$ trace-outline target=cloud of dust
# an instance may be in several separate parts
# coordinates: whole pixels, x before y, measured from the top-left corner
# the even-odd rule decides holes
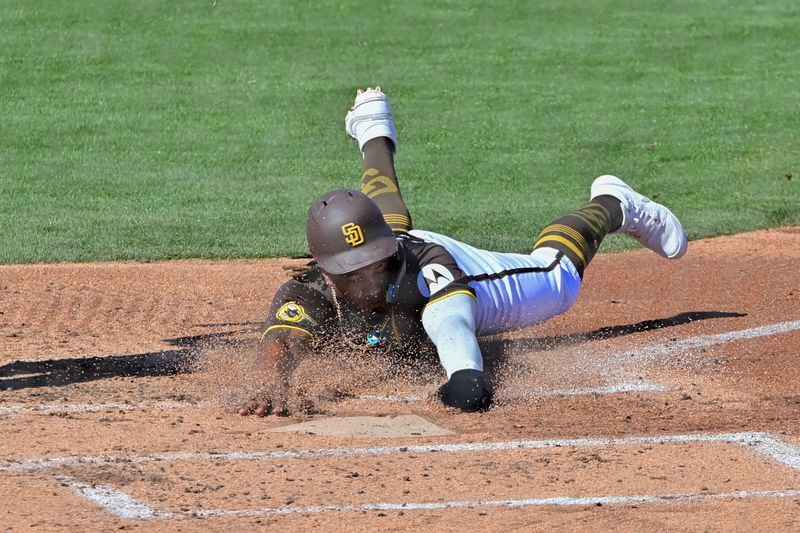
[[[417,357],[406,357],[375,349],[340,345],[312,351],[305,355],[294,372],[288,400],[290,412],[312,412],[345,399],[366,395],[384,395],[401,394],[405,390],[422,386],[433,389],[443,380],[443,373],[434,355],[422,354]],[[234,342],[227,340],[223,342],[210,342],[200,348],[192,369],[197,377],[193,394],[208,402],[227,410],[235,410],[254,398],[268,396],[273,377],[256,368],[259,346],[253,339]]]
[[[643,380],[654,370],[655,362],[625,355],[606,346],[598,346],[593,343],[565,341],[557,337],[544,337],[532,339],[514,339],[492,338],[481,341],[487,375],[495,390],[495,398],[498,405],[530,400],[562,391],[606,387]],[[291,412],[312,412],[334,407],[337,402],[358,397],[416,397],[430,395],[444,380],[444,373],[432,348],[409,357],[378,349],[341,344],[307,353],[296,370],[288,399]],[[244,339],[229,339],[211,341],[201,347],[193,369],[197,378],[193,395],[227,410],[234,410],[256,397],[269,396],[271,377],[254,367],[259,347],[252,335]]]

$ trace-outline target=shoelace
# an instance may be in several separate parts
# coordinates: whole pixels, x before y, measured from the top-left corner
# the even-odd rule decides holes
[[[627,229],[627,233],[632,236],[638,238],[642,237],[642,232],[645,232],[655,226],[663,225],[663,221],[659,218],[657,214],[651,212],[645,208],[639,208],[636,212],[629,227]]]

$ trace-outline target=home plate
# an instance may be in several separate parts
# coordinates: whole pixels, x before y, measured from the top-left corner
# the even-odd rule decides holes
[[[454,432],[439,426],[417,415],[401,415],[393,417],[358,416],[352,417],[331,418],[316,420],[275,428],[269,431],[288,433],[300,433],[329,436],[387,438],[454,435]]]

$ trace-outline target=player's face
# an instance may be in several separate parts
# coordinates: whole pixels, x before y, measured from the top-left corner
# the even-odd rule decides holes
[[[349,273],[337,275],[329,274],[327,275],[341,294],[342,298],[361,309],[377,311],[387,307],[387,292],[395,274],[391,266],[391,258],[366,266]]]

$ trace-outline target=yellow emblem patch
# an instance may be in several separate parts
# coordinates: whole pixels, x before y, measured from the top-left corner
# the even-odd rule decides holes
[[[276,314],[277,318],[283,321],[295,323],[301,322],[305,318],[309,318],[302,306],[295,302],[288,302],[280,307]]]
[[[356,247],[364,242],[364,236],[361,227],[353,223],[348,223],[341,227],[342,232],[345,237],[345,241],[353,247]]]

